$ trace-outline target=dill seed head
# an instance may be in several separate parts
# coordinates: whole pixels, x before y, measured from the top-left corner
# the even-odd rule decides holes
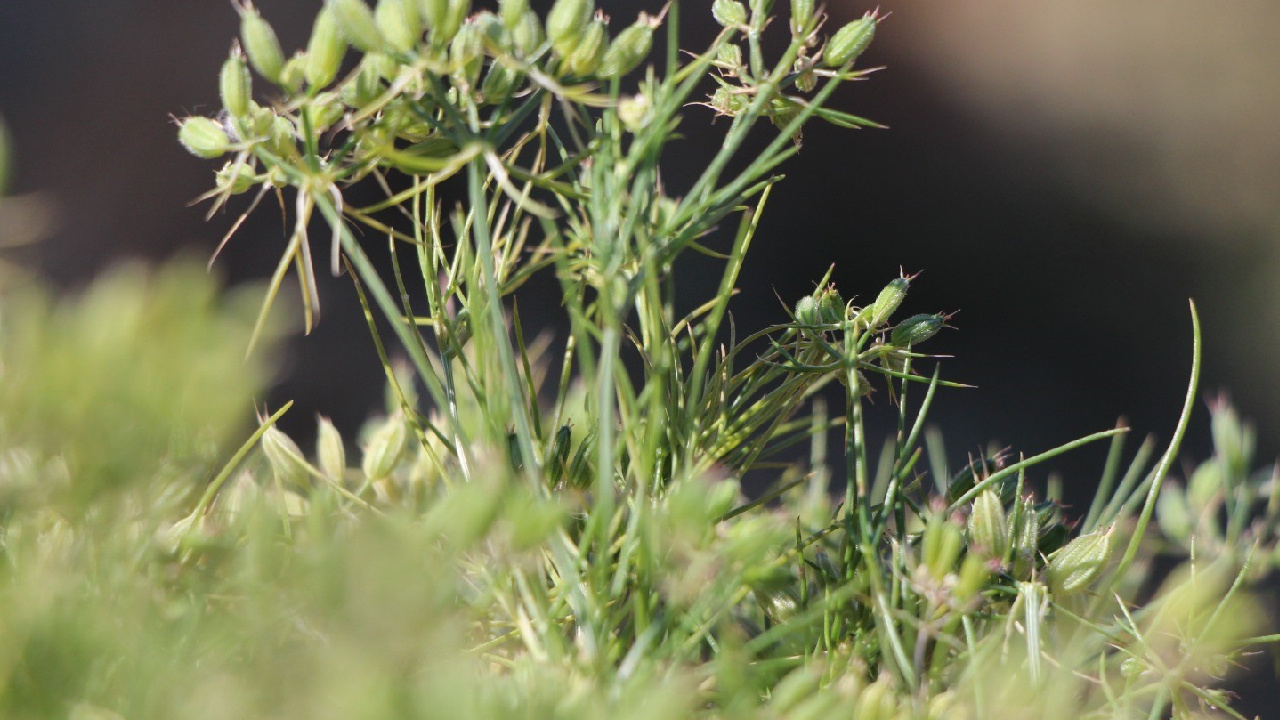
[[[861,18],[847,24],[838,30],[826,46],[822,60],[830,67],[841,67],[856,60],[866,49],[873,39],[879,18],[874,11],[867,13]]]

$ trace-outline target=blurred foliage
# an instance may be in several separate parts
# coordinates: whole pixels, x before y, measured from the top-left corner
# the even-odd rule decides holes
[[[59,298],[28,283],[6,295],[0,317],[0,443],[7,449],[0,470],[0,496],[6,504],[19,503],[29,493],[82,508],[108,490],[152,483],[156,477],[182,476],[192,484],[220,458],[226,442],[237,437],[251,416],[254,399],[269,378],[269,353],[245,359],[244,352],[248,336],[244,318],[252,319],[254,310],[243,293],[218,297],[216,281],[201,265],[185,260],[155,271],[131,264],[114,269],[77,295]]]

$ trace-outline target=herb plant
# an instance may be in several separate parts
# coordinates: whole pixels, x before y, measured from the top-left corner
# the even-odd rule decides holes
[[[1249,589],[1276,562],[1280,485],[1273,474],[1252,475],[1252,433],[1223,402],[1212,407],[1216,454],[1181,485],[1169,477],[1198,392],[1200,331],[1192,308],[1193,359],[1186,403],[1171,441],[1156,461],[1150,440],[1125,464],[1124,427],[1104,431],[1031,456],[995,453],[954,466],[925,420],[936,392],[951,387],[926,349],[950,319],[943,313],[901,316],[914,277],[894,277],[869,301],[846,300],[826,276],[790,309],[788,322],[740,336],[727,315],[741,266],[782,165],[801,149],[801,131],[811,120],[855,128],[875,124],[829,106],[838,87],[868,77],[858,61],[882,19],[874,12],[838,28],[811,2],[792,0],[784,17],[766,0],[716,0],[710,9],[723,29],[706,51],[680,54],[678,5],[614,31],[589,0],[557,0],[544,18],[519,0],[474,13],[466,0],[327,0],[305,50],[287,58],[259,9],[243,0],[241,34],[219,75],[223,113],[180,120],[179,140],[199,157],[227,158],[208,197],[216,210],[240,195],[279,194],[293,228],[252,330],[206,305],[180,307],[203,331],[164,337],[191,352],[205,328],[244,327],[246,336],[271,339],[270,307],[291,269],[298,279],[308,329],[320,308],[316,272],[350,273],[387,374],[388,415],[371,421],[355,447],[324,419],[309,453],[272,425],[288,407],[271,414],[219,471],[206,454],[168,452],[201,432],[142,411],[139,440],[103,419],[82,441],[47,429],[75,427],[38,386],[12,380],[55,372],[42,358],[65,357],[70,379],[80,358],[5,317],[1,423],[4,499],[4,578],[0,700],[7,717],[145,718],[304,717],[1040,718],[1237,717],[1218,679],[1245,649],[1270,640]],[[1032,490],[1032,467],[1099,439],[1112,443],[1095,504],[1077,521]],[[683,123],[703,121],[699,103],[727,120],[723,145],[688,188],[664,187],[661,166]],[[543,272],[558,280],[565,320],[560,340],[528,337],[516,302],[522,283]],[[674,267],[691,250],[719,259],[723,270],[706,298],[677,296]],[[209,381],[253,395],[263,377],[212,356]],[[124,383],[124,402],[169,413],[173,393]],[[143,304],[168,307],[190,282],[180,269]],[[108,297],[57,311],[88,319],[124,300]],[[159,342],[123,329],[101,341],[106,349]],[[363,206],[347,200],[356,182],[382,189],[386,198]],[[868,436],[873,408],[897,423],[886,442]],[[830,416],[820,389],[840,386],[844,408]],[[745,474],[772,478],[764,494],[743,495]],[[382,275],[367,252],[383,245],[394,264]],[[329,243],[326,263],[313,260],[315,226]],[[1187,561],[1176,572],[1159,572],[1156,555]],[[50,474],[82,492],[49,495]],[[655,35],[666,27],[665,58],[650,57]]]

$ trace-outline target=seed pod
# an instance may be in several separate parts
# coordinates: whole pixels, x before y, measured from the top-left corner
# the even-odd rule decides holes
[[[725,27],[736,27],[744,25],[749,17],[746,8],[736,0],[715,0],[712,5],[712,14],[717,23]]]
[[[329,85],[335,79],[340,68],[347,49],[347,41],[341,30],[338,20],[330,6],[326,4],[318,13],[313,27],[307,50],[307,62],[304,73],[307,81],[312,87],[321,88]]]
[[[244,56],[237,41],[233,43],[231,52],[221,69],[219,83],[220,95],[224,107],[234,118],[245,118],[249,116],[251,100],[251,79]]]
[[[651,106],[647,96],[640,94],[632,96],[626,96],[620,99],[618,105],[618,116],[627,130],[633,133],[637,133],[647,126]]]
[[[386,40],[388,47],[397,52],[405,53],[415,49],[422,35],[423,28],[417,0],[380,0],[374,12],[374,19],[381,34]]]
[[[270,133],[266,143],[267,149],[274,154],[286,160],[297,160],[300,156],[296,142],[297,134],[292,124],[287,118],[280,116],[274,116]]]
[[[817,299],[819,316],[822,323],[835,325],[842,322],[845,318],[846,307],[845,302],[833,284],[822,290]]]
[[[338,95],[332,92],[318,93],[299,107],[299,119],[305,118],[313,133],[318,133],[328,128],[338,121],[343,116],[343,108]],[[300,135],[303,127],[300,122],[299,127]]]
[[[346,469],[345,448],[341,435],[334,425],[328,418],[321,416],[318,419],[317,446],[317,456],[319,467],[329,478],[335,481],[340,481],[344,478]]]
[[[790,27],[793,34],[797,36],[803,32],[812,19],[815,11],[815,4],[814,0],[791,0],[791,8]]]
[[[375,431],[364,451],[361,467],[363,472],[368,479],[374,481],[388,477],[398,466],[408,447],[408,429],[404,420],[398,414],[390,418]]]
[[[593,76],[600,67],[608,47],[608,37],[607,26],[603,18],[597,15],[580,35],[577,43],[572,51],[566,58],[566,66],[572,74],[581,77]]]
[[[920,314],[910,317],[897,325],[894,329],[891,336],[891,345],[898,347],[905,347],[917,345],[927,340],[933,336],[944,326],[945,318],[941,315]]]
[[[224,191],[234,195],[245,192],[254,186],[260,180],[252,168],[245,162],[231,160],[215,173],[215,185],[220,191]]]
[[[953,569],[962,549],[963,539],[960,528],[944,514],[936,514],[929,518],[923,535],[922,548],[922,558],[924,566],[935,580],[940,581]]]
[[[1040,515],[1036,510],[1032,499],[1028,498],[1019,502],[1018,511],[1009,518],[1013,566],[1012,570],[1015,578],[1022,580],[1029,578],[1039,551]]]
[[[656,22],[644,13],[641,13],[635,23],[621,31],[606,52],[600,68],[599,75],[604,78],[621,77],[631,72],[647,57],[652,47],[652,40]]]
[[[512,31],[512,39],[514,47],[519,55],[523,57],[531,57],[541,44],[543,40],[542,24],[538,16],[533,10],[526,12],[520,21]]]
[[[299,50],[285,64],[280,76],[278,83],[282,88],[291,93],[295,92],[299,89],[306,78],[306,70],[308,63],[308,54]]]
[[[1171,484],[1166,484],[1157,497],[1156,506],[1156,518],[1162,532],[1166,537],[1181,542],[1189,541],[1196,526],[1185,493],[1181,487]]]
[[[733,71],[737,71],[743,67],[742,51],[741,46],[734,44],[722,44],[717,50],[715,65],[718,67]]]
[[[178,137],[181,144],[191,153],[201,158],[217,158],[230,150],[231,142],[221,124],[210,118],[204,117],[190,117],[181,121]]]
[[[953,589],[953,594],[960,603],[966,603],[983,589],[990,575],[990,571],[987,561],[976,554],[968,554],[961,563],[961,567],[958,574],[958,581]]]
[[[486,11],[480,11],[469,21],[476,26],[477,36],[481,39],[483,46],[487,48],[497,48],[505,51],[511,48],[511,35],[500,18],[492,12]]]
[[[496,62],[491,65],[482,82],[481,92],[486,103],[498,104],[510,97],[521,77],[518,71]]]
[[[827,44],[822,59],[828,67],[841,67],[854,61],[863,53],[872,41],[879,18],[875,12],[868,12],[861,18],[851,22],[839,29]]]
[[[855,717],[859,720],[895,720],[898,710],[898,703],[891,684],[884,676],[864,688],[857,698]]]
[[[279,86],[286,61],[277,36],[272,28],[251,3],[247,1],[237,7],[241,17],[240,35],[250,65],[265,79]]]
[[[303,485],[309,472],[303,454],[294,441],[281,431],[273,426],[267,429],[261,439],[261,447],[276,480],[286,487],[298,487]]]
[[[478,80],[483,64],[483,47],[479,30],[476,24],[472,22],[468,22],[456,33],[449,47],[449,64],[450,72],[457,78],[465,81],[468,86],[474,86]]]
[[[906,296],[911,279],[904,277],[900,277],[893,280],[883,288],[870,308],[870,314],[867,320],[868,327],[873,331],[885,323],[900,306]]]
[[[794,312],[794,316],[799,324],[809,326],[821,325],[821,317],[819,312],[816,298],[810,294],[801,298],[797,303]]]
[[[1060,596],[1066,596],[1086,589],[1101,573],[1110,559],[1113,550],[1112,539],[1114,527],[1079,537],[1048,556],[1047,574],[1050,587]]]
[[[470,0],[421,0],[422,18],[431,30],[432,43],[437,47],[443,47],[450,43],[461,28],[470,10]]]
[[[326,0],[326,6],[331,8],[339,21],[342,33],[353,46],[364,52],[377,52],[383,50],[386,42],[381,33],[372,11],[363,0]]]
[[[514,31],[517,26],[522,22],[526,13],[529,9],[529,0],[499,0],[499,9],[500,15],[505,26],[509,30]]]
[[[578,40],[586,31],[591,23],[594,6],[593,0],[556,0],[546,19],[546,34],[556,54],[562,58],[568,58],[578,45]]]
[[[975,498],[973,508],[968,520],[968,530],[971,543],[975,552],[984,558],[1002,562],[1009,549],[1009,531],[1003,505],[998,495],[995,491],[989,489],[982,492]]]

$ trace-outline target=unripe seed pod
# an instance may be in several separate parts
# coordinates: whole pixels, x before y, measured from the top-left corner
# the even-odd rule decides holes
[[[921,314],[908,318],[894,328],[891,338],[891,344],[897,347],[905,347],[919,344],[931,338],[943,327],[945,320],[943,316],[939,315]]]
[[[594,75],[601,66],[604,57],[607,51],[608,43],[607,25],[602,17],[596,16],[579,37],[577,44],[566,58],[566,65],[572,74],[582,77]]]
[[[417,0],[380,0],[374,14],[377,27],[391,49],[403,53],[413,50],[417,45],[421,37],[423,29]]]
[[[461,28],[470,10],[470,0],[421,0],[422,17],[431,30],[432,43],[438,47],[442,47],[450,43]]]
[[[513,31],[522,21],[526,12],[529,10],[529,0],[499,0],[499,11],[503,22],[506,28]]]
[[[821,324],[821,319],[816,298],[810,294],[801,298],[797,303],[794,312],[795,317],[798,323],[808,326],[815,326]]]
[[[718,47],[715,66],[735,71],[743,67],[742,51],[741,46],[735,44],[724,44]]]
[[[308,54],[299,50],[285,64],[280,76],[278,84],[287,91],[291,93],[299,89],[306,78],[306,69],[308,65]]]
[[[815,11],[815,4],[814,0],[791,0],[791,9],[790,26],[792,33],[798,35],[802,32],[812,19]]]
[[[365,52],[377,52],[383,50],[386,43],[379,29],[373,13],[363,0],[326,0],[326,6],[332,9],[339,22],[343,34],[353,46]]]
[[[281,431],[273,426],[267,429],[261,438],[261,447],[276,480],[286,487],[297,487],[303,485],[309,472],[303,454],[294,441]]]
[[[512,41],[517,52],[523,57],[531,57],[543,41],[542,24],[538,16],[533,10],[526,12],[515,28],[512,29]]]
[[[1013,554],[1013,573],[1016,578],[1022,580],[1029,578],[1039,551],[1040,516],[1029,498],[1020,502],[1020,507],[1016,515],[1009,518],[1011,543]]]
[[[822,290],[818,297],[818,311],[821,322],[827,324],[837,324],[842,322],[845,318],[846,307],[845,302],[833,285]]]
[[[823,60],[828,67],[840,67],[857,59],[866,49],[872,41],[879,18],[875,12],[868,12],[861,18],[851,22],[838,30],[828,43],[824,51]]]
[[[190,117],[181,121],[178,137],[181,144],[191,153],[202,158],[216,158],[226,153],[230,148],[231,142],[221,124],[210,118],[204,117]]]
[[[1110,559],[1113,549],[1112,538],[1114,527],[1079,537],[1048,556],[1047,574],[1050,587],[1058,596],[1066,596],[1086,589],[1101,573]]]
[[[606,52],[600,67],[599,75],[604,78],[621,77],[631,72],[647,57],[652,47],[652,39],[656,21],[642,13],[634,24],[622,30]]]
[[[330,6],[326,4],[317,15],[307,49],[307,63],[305,69],[306,80],[312,87],[326,87],[336,78],[347,49],[347,41],[340,27],[339,21]]]
[[[281,158],[287,160],[297,160],[300,156],[296,142],[296,132],[291,122],[286,117],[274,116],[272,123],[272,128],[266,146],[269,151]]]
[[[924,532],[922,544],[922,559],[925,567],[934,579],[940,581],[953,569],[962,549],[963,539],[960,528],[944,514],[936,514],[929,519]]]
[[[258,177],[247,163],[232,160],[215,173],[215,185],[219,190],[234,194],[239,194],[245,192],[251,188],[259,181]]]
[[[338,94],[331,92],[324,92],[317,95],[299,107],[299,128],[300,134],[304,127],[300,122],[304,116],[313,133],[319,133],[336,123],[343,116],[343,109]]]
[[[1002,561],[1009,550],[1009,531],[1003,505],[998,494],[994,491],[989,489],[982,492],[975,498],[973,508],[968,520],[968,530],[972,546],[976,553],[989,560]]]
[[[376,481],[388,477],[398,466],[408,447],[408,429],[404,420],[397,414],[386,421],[381,427],[376,430],[365,449],[361,467],[364,474],[370,480]]]
[[[746,7],[736,0],[715,0],[712,5],[712,14],[717,23],[725,27],[743,26],[747,21],[748,15]]]
[[[472,22],[467,22],[455,35],[449,49],[449,68],[456,78],[465,80],[468,86],[473,86],[478,80],[483,64],[483,47],[478,26]]]
[[[878,328],[885,323],[900,306],[906,296],[911,279],[904,277],[900,277],[893,280],[883,288],[870,308],[870,314],[867,319],[868,327],[873,330]]]
[[[498,104],[510,96],[520,78],[519,74],[516,70],[496,62],[489,67],[481,86],[481,91],[485,101],[492,104]]]
[[[556,0],[546,19],[546,34],[556,54],[562,58],[568,58],[578,45],[578,40],[590,25],[594,8],[594,0]]]
[[[855,717],[859,720],[894,720],[898,709],[898,703],[891,684],[883,677],[865,687],[858,696],[856,703],[856,713]]]
[[[344,443],[339,432],[334,425],[328,418],[321,416],[318,420],[317,447],[317,458],[319,467],[331,480],[340,481],[344,478],[346,469],[345,448]]]
[[[510,35],[501,19],[493,13],[488,11],[481,11],[470,20],[476,27],[476,33],[484,46],[506,50],[511,47],[511,39]]]
[[[235,118],[247,118],[250,112],[251,98],[251,79],[248,68],[238,42],[234,42],[229,56],[221,68],[219,86],[221,99],[226,110]]]
[[[241,17],[240,35],[250,64],[264,79],[276,84],[282,84],[281,80],[286,61],[277,36],[273,29],[249,1],[237,7]]]
[[[383,93],[383,88],[373,55],[366,55],[361,61],[357,71],[350,79],[341,86],[340,94],[345,105],[350,108],[362,108],[374,102]]]
[[[632,95],[621,98],[618,105],[618,117],[629,132],[637,133],[643,129],[647,124],[651,107],[650,100],[643,94]]]
[[[953,593],[956,599],[962,603],[966,602],[977,595],[984,587],[990,575],[990,571],[987,561],[975,554],[967,554],[962,562],[957,582],[953,589]]]

